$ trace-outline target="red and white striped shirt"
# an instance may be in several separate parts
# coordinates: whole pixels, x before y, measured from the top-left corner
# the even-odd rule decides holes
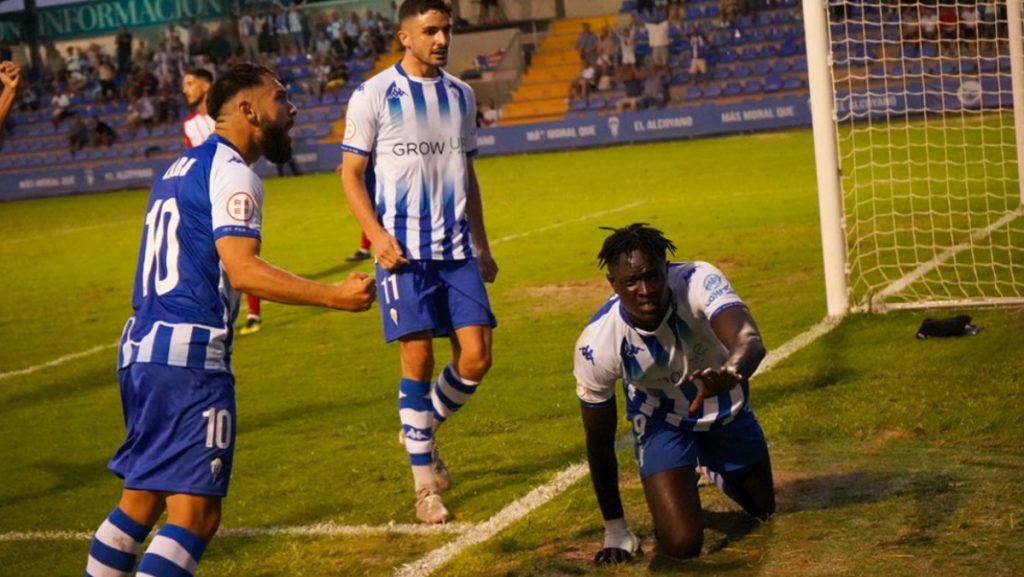
[[[205,142],[208,137],[213,133],[215,126],[215,122],[210,116],[193,111],[186,118],[183,122],[183,126],[184,141],[186,148],[191,148],[199,145]]]

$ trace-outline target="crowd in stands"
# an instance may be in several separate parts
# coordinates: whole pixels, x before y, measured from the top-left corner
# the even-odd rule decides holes
[[[277,72],[293,94],[309,95],[311,102],[318,104],[329,93],[337,92],[349,82],[354,73],[368,70],[379,54],[391,51],[398,6],[393,1],[391,14],[330,9],[313,14],[293,4],[287,7],[274,3],[250,5],[237,14],[210,27],[194,19],[178,24],[168,24],[157,38],[137,38],[123,26],[113,39],[113,55],[100,43],[57,49],[52,42],[41,45],[42,69],[30,71],[19,91],[17,108],[26,113],[41,111],[49,117],[55,131],[63,130],[62,125],[81,116],[87,117],[67,127],[72,154],[95,142],[107,142],[112,137],[94,138],[87,126],[90,117],[109,128],[130,131],[177,123],[187,112],[181,96],[181,83],[186,70],[203,67],[214,74],[244,60],[259,62]],[[9,59],[10,46],[0,46],[0,57],[7,51]]]
[[[684,0],[626,0],[622,10],[630,15],[630,22],[618,29],[606,26],[597,34],[588,23],[583,23],[575,46],[581,63],[580,73],[570,85],[568,96],[571,102],[589,104],[591,93],[606,91],[613,87],[625,90],[625,96],[615,104],[617,111],[667,106],[671,98],[670,87],[674,80],[672,68],[685,61],[687,81],[694,85],[703,85],[709,80],[709,63],[715,61],[714,57],[742,44],[746,39],[746,30],[754,21],[760,9],[784,4],[770,0],[721,0],[713,18],[709,20],[700,17],[706,13],[692,7]],[[799,20],[802,16],[799,7],[790,2],[788,20]]]

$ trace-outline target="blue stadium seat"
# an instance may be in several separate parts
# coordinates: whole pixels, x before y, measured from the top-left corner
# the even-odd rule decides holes
[[[683,96],[684,100],[697,100],[702,98],[703,94],[700,88],[692,86],[687,88],[687,89]]]
[[[797,59],[793,62],[792,71],[799,72],[806,72],[808,69],[807,59],[802,57]]]
[[[727,80],[731,75],[731,70],[727,67],[720,67],[715,68],[711,75],[714,80],[719,81]]]
[[[757,79],[750,79],[745,82],[743,86],[743,94],[757,94],[762,92],[763,86],[762,82]]]
[[[772,71],[776,74],[782,74],[788,72],[790,69],[790,64],[787,60],[783,59],[777,59],[772,66]]]
[[[788,77],[785,81],[783,89],[788,90],[797,90],[803,88],[804,84],[802,79],[798,77]]]
[[[732,78],[740,78],[748,76],[752,73],[750,67],[745,64],[740,64],[733,68],[732,73]]]
[[[783,87],[784,83],[781,77],[775,75],[771,75],[766,78],[763,87],[763,92],[768,93],[772,93],[780,91]]]
[[[635,0],[624,0],[620,8],[619,13],[627,13],[635,11],[637,6]]]
[[[604,98],[600,97],[596,97],[591,99],[587,109],[595,111],[601,110],[607,107],[607,102]]]
[[[765,76],[771,72],[771,66],[766,62],[762,61],[756,63],[753,69],[753,74],[757,76]]]
[[[742,86],[737,82],[728,82],[722,91],[722,95],[727,96],[735,96],[741,94],[743,90]]]
[[[583,111],[587,109],[587,103],[582,99],[574,99],[570,104],[570,111],[575,112],[579,112]]]
[[[741,51],[740,55],[740,59],[745,61],[749,61],[756,60],[759,56],[758,51],[755,47],[748,46]]]
[[[672,81],[673,85],[683,85],[689,83],[690,79],[690,75],[687,71],[683,71],[674,75]]]
[[[716,98],[721,96],[721,89],[719,85],[714,83],[710,83],[703,91],[704,97],[709,98]]]

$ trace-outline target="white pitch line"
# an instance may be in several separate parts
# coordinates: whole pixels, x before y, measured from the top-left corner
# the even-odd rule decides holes
[[[452,542],[432,551],[425,556],[396,570],[393,577],[427,577],[469,547],[488,540],[502,530],[548,502],[571,486],[589,472],[587,463],[576,463],[563,470],[551,481],[533,490],[525,496],[517,500],[484,522],[476,526],[473,531],[464,533]],[[763,374],[785,359],[838,326],[840,320],[827,318],[785,343],[773,353],[768,355],[759,367],[758,374]]]
[[[111,344],[99,345],[86,350],[65,355],[42,364],[32,366],[22,369],[0,373],[0,380],[30,374],[44,369],[53,367],[106,350],[115,348],[117,343]]]
[[[606,215],[624,211],[647,203],[647,200],[639,200],[616,208],[590,213],[572,220],[563,221],[535,229],[498,238],[489,243],[493,245],[541,233],[560,228],[568,224],[572,224],[586,221]]]
[[[368,525],[344,525],[329,522],[303,526],[279,526],[248,528],[222,528],[217,534],[218,538],[277,536],[281,535],[294,536],[361,536],[395,534],[411,535],[464,534],[474,529],[474,525],[457,523],[441,525],[407,524],[392,523],[374,526]],[[0,542],[35,541],[73,541],[90,540],[94,533],[85,531],[25,531],[0,533]]]
[[[49,231],[45,234],[36,234],[0,240],[0,247],[4,247],[11,244],[41,240],[52,240],[54,236],[70,235],[94,230],[131,224],[136,223],[141,226],[141,220],[133,218],[114,221],[110,221],[91,225]]]
[[[609,214],[624,211],[646,203],[647,201],[640,200],[616,208],[590,213],[572,220],[564,221],[535,229],[498,238],[490,243],[493,245],[553,230],[569,224],[581,222]],[[18,370],[0,373],[0,380],[33,373],[43,369],[54,367],[116,346],[116,344],[98,346],[87,350],[69,354],[39,365],[33,366]],[[81,231],[108,225],[98,225],[91,227],[83,227],[66,231],[67,233]],[[8,242],[19,240],[27,240],[27,237],[22,239],[14,239]]]

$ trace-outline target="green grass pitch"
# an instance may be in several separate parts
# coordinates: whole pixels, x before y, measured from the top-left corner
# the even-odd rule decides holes
[[[487,542],[465,550],[435,574],[450,576],[530,576],[687,574],[745,576],[1020,576],[1024,570],[1024,389],[1024,310],[971,311],[984,333],[964,339],[916,341],[913,336],[925,312],[855,317],[753,381],[752,398],[773,452],[780,512],[769,524],[751,525],[714,488],[701,491],[708,517],[705,557],[677,564],[651,555],[650,521],[629,450],[619,453],[627,514],[649,553],[633,565],[599,570],[588,563],[601,539],[600,515],[586,478]],[[679,244],[678,259],[718,263],[750,306],[772,350],[816,324],[826,315],[810,131],[789,132],[576,152],[481,159],[477,163],[490,235],[501,271],[490,295],[498,320],[494,367],[474,399],[438,436],[456,483],[445,499],[459,524],[478,524],[585,456],[571,370],[572,347],[581,328],[610,292],[595,257],[605,233],[597,228],[643,220],[663,229]],[[115,504],[120,486],[104,465],[123,437],[113,345],[127,316],[146,193],[130,192],[0,204],[0,576],[76,576],[84,572],[87,539],[22,539],[31,531],[92,532]],[[396,442],[398,351],[381,343],[378,311],[357,315],[267,304],[263,332],[238,339],[235,350],[239,415],[235,470],[222,524],[226,528],[298,527],[322,523],[375,526],[413,523],[411,483],[403,450]],[[368,536],[266,535],[215,539],[198,572],[208,576],[384,576],[456,538],[453,534],[410,535],[385,532]],[[333,174],[266,181],[264,256],[287,269],[327,282],[370,267],[343,263],[359,239]],[[101,345],[108,348],[50,367],[23,371]],[[448,347],[438,342],[441,364]]]

